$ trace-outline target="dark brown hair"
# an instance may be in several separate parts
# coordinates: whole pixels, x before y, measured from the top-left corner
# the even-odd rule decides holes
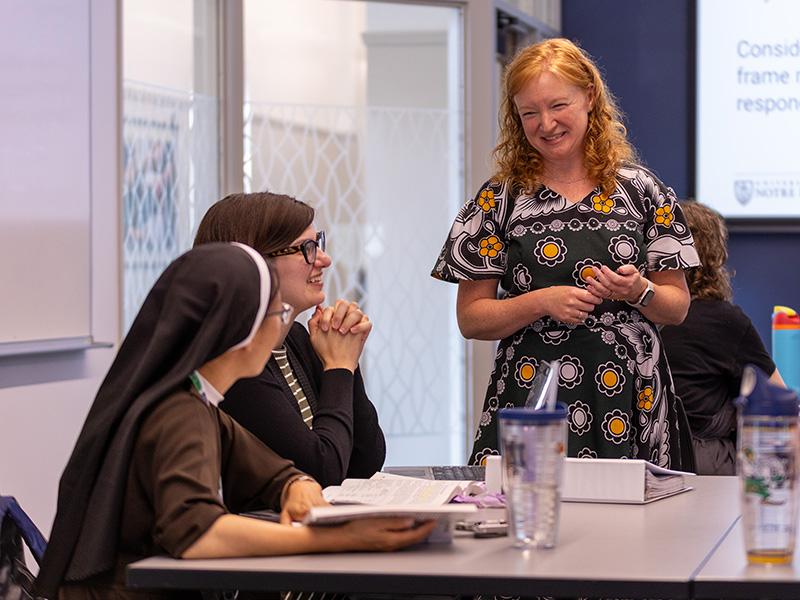
[[[704,299],[714,299],[728,301],[732,300],[731,275],[726,266],[728,256],[727,247],[728,232],[723,218],[714,210],[696,201],[685,201],[680,204],[694,239],[694,244],[702,264],[687,270],[686,276],[689,289],[693,298]]]
[[[312,224],[315,212],[312,207],[287,195],[264,192],[255,193],[236,193],[228,195],[211,206],[203,217],[194,240],[194,246],[212,242],[239,242],[250,246],[263,255],[287,247],[307,228]]]
[[[271,260],[265,260],[270,278],[271,285],[270,288],[270,292],[267,305],[271,305],[277,295],[280,288],[280,283],[277,271],[274,266]]]

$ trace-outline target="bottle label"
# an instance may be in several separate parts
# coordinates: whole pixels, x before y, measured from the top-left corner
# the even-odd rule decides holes
[[[748,552],[770,551],[790,551],[794,548],[796,510],[795,483],[796,453],[795,444],[796,428],[792,426],[762,426],[742,427],[740,445],[740,476],[743,489],[743,525],[745,532],[745,542]]]

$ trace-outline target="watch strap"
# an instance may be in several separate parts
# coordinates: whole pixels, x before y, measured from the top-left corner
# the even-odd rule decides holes
[[[641,307],[646,306],[649,302],[649,298],[653,295],[655,290],[653,282],[645,278],[647,283],[645,289],[641,293],[638,298],[634,301],[628,301],[628,304],[635,307]],[[647,297],[647,302],[644,301]]]

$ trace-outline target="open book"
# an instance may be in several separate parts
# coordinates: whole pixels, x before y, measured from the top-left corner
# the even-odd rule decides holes
[[[473,504],[447,504],[454,496],[479,489],[474,482],[428,480],[382,473],[376,473],[371,479],[347,479],[339,486],[330,486],[323,490],[323,495],[333,506],[315,507],[311,508],[304,522],[311,524],[337,523],[358,518],[368,518],[390,516],[411,517],[420,520],[438,519],[457,520],[475,512],[476,508]]]
[[[635,459],[586,459],[566,458],[562,495],[562,500],[579,502],[626,503],[643,504],[693,489],[687,483],[687,478],[694,477],[694,473],[671,470],[657,466],[647,461]]]
[[[333,504],[403,505],[418,506],[422,505],[433,506],[447,504],[455,495],[473,492],[481,492],[477,482],[448,480],[430,480],[378,472],[368,479],[347,479],[339,486],[329,486],[322,491],[325,499]]]

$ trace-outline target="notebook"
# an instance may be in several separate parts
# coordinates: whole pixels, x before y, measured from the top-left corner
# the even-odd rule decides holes
[[[565,464],[562,494],[562,501],[581,502],[644,504],[677,494],[692,490],[689,482],[694,473],[666,469],[640,459],[587,459],[567,458]]]

